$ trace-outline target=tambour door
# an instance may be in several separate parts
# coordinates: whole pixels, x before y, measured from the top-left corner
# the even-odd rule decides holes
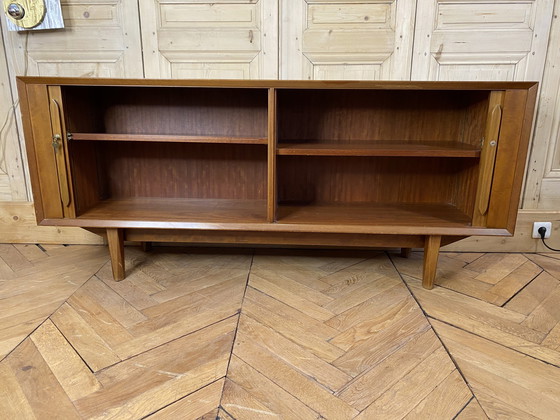
[[[528,89],[511,89],[491,92],[489,98],[488,114],[485,133],[482,143],[482,149],[475,206],[473,217],[473,225],[501,229],[507,229],[510,233],[514,231],[521,191],[538,84],[536,83]]]
[[[27,150],[34,198],[38,222],[44,219],[49,219],[67,217],[75,217],[70,169],[68,162],[68,141],[64,119],[64,106],[60,86],[48,86],[44,84],[25,84],[18,80],[18,85],[21,102]]]

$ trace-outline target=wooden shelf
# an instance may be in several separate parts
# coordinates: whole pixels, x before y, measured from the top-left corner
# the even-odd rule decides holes
[[[92,208],[81,214],[78,219],[104,220],[157,221],[166,220],[171,225],[175,222],[207,223],[211,224],[222,223],[266,223],[266,200],[245,200],[211,199],[159,198],[149,197],[151,198],[133,198],[111,199],[102,201]]]
[[[306,205],[278,205],[278,223],[287,224],[339,225],[356,226],[395,226],[395,233],[399,233],[399,227],[419,226],[426,227],[455,228],[470,228],[470,217],[451,205],[440,204],[370,203],[318,203]]]
[[[337,143],[314,143],[310,142],[306,143],[280,143],[277,150],[278,155],[295,156],[383,156],[408,157],[480,157],[480,149],[471,145],[463,143],[438,141],[430,142],[419,142],[359,141],[361,142]]]
[[[266,137],[261,138],[253,137],[202,136],[174,135],[131,134],[97,133],[72,133],[72,140],[83,141],[113,141],[136,142],[166,142],[189,143],[202,143],[225,144],[256,144],[267,145],[268,141]]]

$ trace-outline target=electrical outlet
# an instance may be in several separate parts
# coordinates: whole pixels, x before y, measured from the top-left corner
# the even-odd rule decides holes
[[[552,227],[552,223],[550,222],[534,222],[533,227],[532,238],[541,238],[540,233],[539,235],[538,229],[542,227],[546,228],[545,238],[549,238],[551,235]]]

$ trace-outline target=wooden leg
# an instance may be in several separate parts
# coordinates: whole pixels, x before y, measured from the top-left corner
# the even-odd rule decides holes
[[[141,242],[141,247],[142,251],[147,252],[148,252],[152,250],[152,242]]]
[[[401,248],[401,251],[400,256],[403,258],[409,258],[411,254],[411,248]]]
[[[441,242],[441,236],[426,236],[425,239],[424,253],[423,266],[423,277],[422,284],[424,288],[429,289],[433,288],[437,267],[437,263],[438,259],[440,246]]]
[[[112,267],[113,277],[115,281],[119,281],[124,279],[125,275],[124,250],[124,240],[123,229],[107,228],[107,236],[110,255]]]

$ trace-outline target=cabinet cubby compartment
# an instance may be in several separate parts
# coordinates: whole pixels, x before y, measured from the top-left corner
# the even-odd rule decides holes
[[[467,227],[471,225],[478,166],[478,159],[456,159],[396,157],[327,157],[281,156],[278,160],[278,223],[330,224],[372,226],[430,226]]]
[[[243,144],[267,144],[267,89],[189,88],[143,87],[92,87],[69,86],[63,88],[67,128],[72,140],[81,141],[173,142]]]
[[[82,219],[103,220],[138,220],[145,221],[164,220],[196,223],[207,222],[212,223],[235,222],[241,223],[264,222],[266,218],[266,166],[267,122],[268,91],[264,89],[134,87],[85,87],[67,86],[62,89],[66,116],[66,127],[70,134],[69,157],[73,175],[77,217]]]
[[[479,157],[488,106],[488,91],[465,91],[461,92],[440,90],[427,91],[365,90],[286,90],[278,90],[278,155],[324,156],[467,157]]]
[[[178,222],[206,223],[253,223],[266,221],[266,183],[267,159],[266,148],[256,145],[168,143],[142,142],[134,144],[110,141],[102,142],[90,141],[70,142],[69,154],[72,173],[77,217],[82,219],[105,220],[134,220],[149,221],[166,220]]]

